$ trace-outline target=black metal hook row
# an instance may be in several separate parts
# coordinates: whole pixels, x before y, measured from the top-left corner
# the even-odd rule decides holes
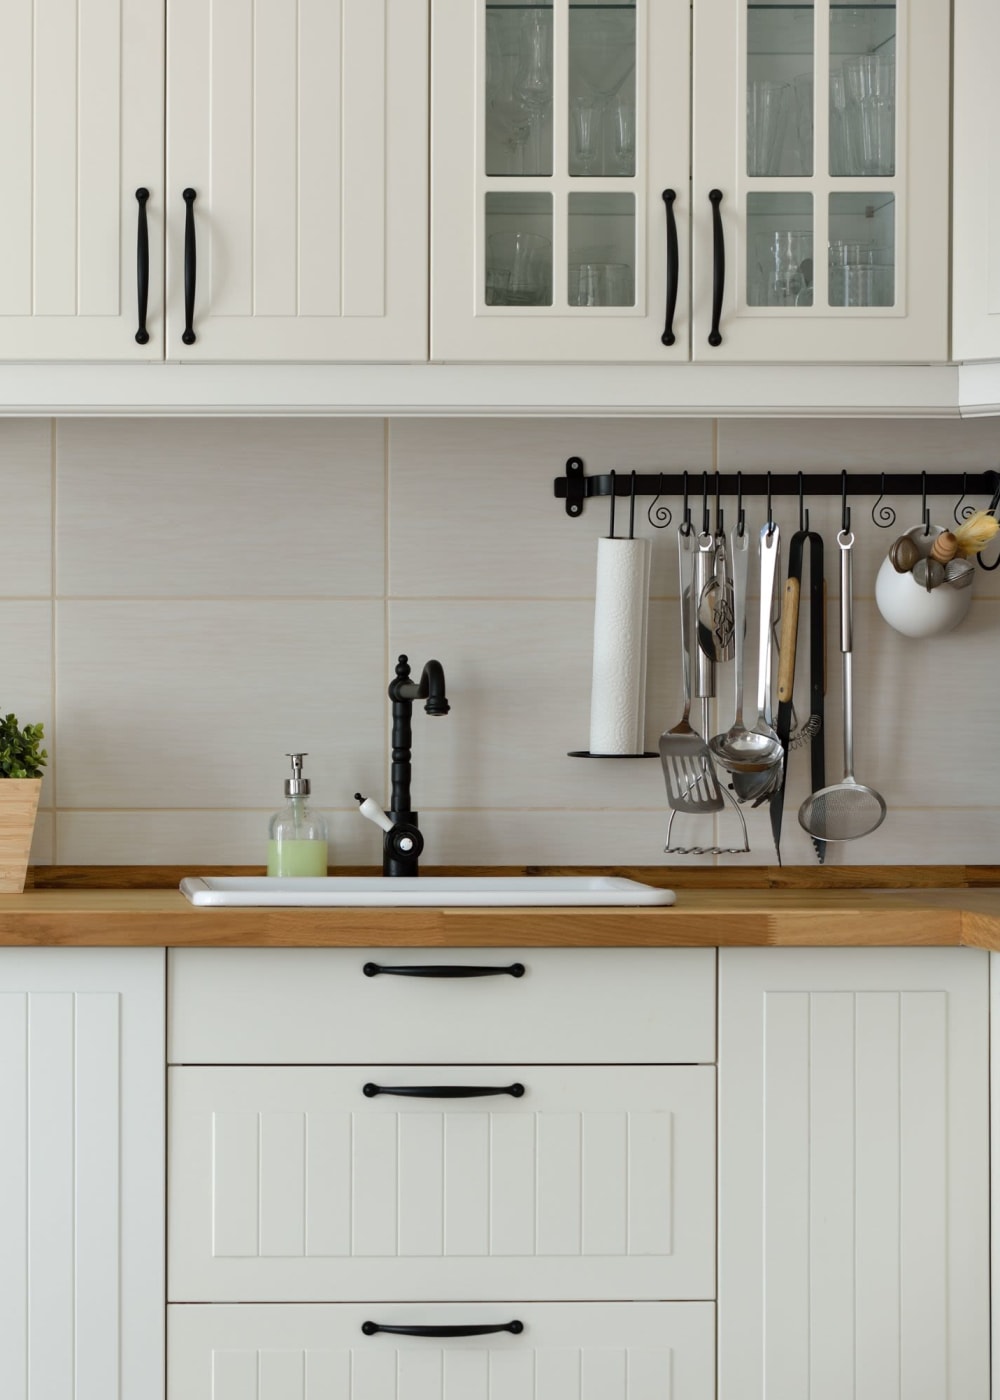
[[[841,495],[843,529],[850,530],[851,513],[847,494],[877,496],[870,515],[875,526],[885,530],[896,524],[896,511],[885,499],[887,493],[921,497],[921,521],[926,531],[930,530],[929,496],[954,496],[956,475],[944,472],[859,473],[821,473],[805,477],[804,473],[724,473],[702,470],[701,483],[703,532],[711,532],[710,493],[715,495],[716,534],[723,526],[722,496],[736,495],[738,528],[741,534],[745,531],[744,495],[758,495],[766,498],[768,523],[773,523],[773,496],[798,495],[800,529],[809,529],[809,513],[805,506],[806,493],[815,497]],[[615,471],[587,477],[581,457],[572,457],[567,461],[565,475],[554,480],[554,496],[566,500],[566,514],[579,518],[588,497],[611,496],[611,532],[614,536],[614,504],[617,496],[630,496],[630,538],[634,533],[635,497],[649,495],[655,497],[646,514],[652,526],[662,530],[673,522],[673,513],[662,497],[679,494],[684,502],[681,529],[686,536],[693,531],[690,471],[648,474],[630,470],[627,476]],[[952,511],[957,525],[970,517],[977,509],[966,497],[978,495],[989,496],[988,512],[996,515],[1000,506],[1000,470],[989,469],[979,472],[961,472],[961,492]],[[979,555],[976,560],[985,571],[1000,567],[1000,560],[988,566]]]

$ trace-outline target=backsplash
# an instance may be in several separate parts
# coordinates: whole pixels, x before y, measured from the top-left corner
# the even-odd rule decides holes
[[[306,751],[316,804],[330,814],[333,863],[377,864],[380,834],[356,814],[354,791],[388,799],[388,677],[401,650],[418,669],[432,655],[444,664],[453,712],[442,720],[414,711],[413,797],[428,841],[424,864],[672,864],[662,851],[668,813],[659,763],[569,760],[567,750],[587,747],[596,538],[607,531],[607,505],[591,502],[574,522],[551,494],[568,454],[583,456],[589,473],[607,470],[954,470],[983,470],[1000,462],[1000,422],[852,420],[77,420],[0,421],[0,467],[8,525],[0,558],[0,620],[5,641],[0,707],[45,724],[50,759],[32,858],[37,864],[265,863],[268,815],[280,804],[288,750]],[[971,615],[956,632],[913,643],[887,628],[873,602],[874,573],[895,533],[871,524],[871,499],[855,501],[855,773],[885,795],[890,815],[872,837],[829,851],[829,863],[996,863],[1000,849],[1000,799],[994,781],[993,728],[1000,683],[1000,573],[977,575]],[[654,537],[646,746],[681,716],[675,530],[652,531],[642,502],[640,532]],[[807,750],[794,752],[781,848],[786,864],[815,861],[794,814],[806,792]],[[828,781],[842,776],[837,612],[829,603]],[[831,600],[835,598],[838,502],[811,500],[812,522],[826,539]],[[729,813],[718,821],[677,817],[686,842],[731,844],[736,831]],[[775,859],[765,812],[750,813],[752,854],[724,859],[765,865]],[[899,530],[918,521],[919,501],[894,499]],[[733,706],[726,667],[716,722],[728,727]],[[782,528],[795,529],[796,503],[786,497],[775,504]],[[763,502],[747,501],[750,528],[763,524]],[[935,499],[931,513],[945,522],[955,502]]]

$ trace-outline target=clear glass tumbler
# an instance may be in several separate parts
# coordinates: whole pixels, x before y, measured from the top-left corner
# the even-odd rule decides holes
[[[895,83],[895,65],[892,59],[882,54],[865,54],[845,60],[843,67],[846,97],[845,119],[847,130],[848,155],[851,167],[848,173],[866,176],[894,174]]]
[[[763,304],[777,307],[812,306],[813,274],[813,233],[799,230],[775,230],[758,236],[757,243],[757,259],[760,276],[759,286]]]
[[[787,84],[755,79],[747,85],[747,173],[751,176],[771,176],[777,174],[787,124],[789,88]]]
[[[551,305],[552,240],[542,235],[517,231],[503,231],[489,235],[487,242],[486,281],[487,303],[495,305]]]

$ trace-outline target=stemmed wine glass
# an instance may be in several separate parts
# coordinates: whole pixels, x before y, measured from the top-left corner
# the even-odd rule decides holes
[[[532,129],[533,111],[523,97],[518,83],[521,55],[517,30],[507,23],[508,13],[492,11],[489,15],[486,39],[486,93],[489,113],[495,122],[508,152],[508,174],[522,174],[524,166],[524,148]]]
[[[531,174],[551,174],[551,161],[546,162],[548,169],[542,170],[541,130],[552,101],[552,11],[550,7],[534,6],[522,12],[519,27],[518,58],[514,80],[515,93],[520,102],[530,112],[532,147]]]
[[[596,98],[596,116],[599,126],[597,141],[601,156],[601,173],[603,173],[603,129],[610,104],[634,69],[636,56],[635,9],[626,8],[616,12],[589,10],[577,11],[571,35],[572,59],[579,74]]]

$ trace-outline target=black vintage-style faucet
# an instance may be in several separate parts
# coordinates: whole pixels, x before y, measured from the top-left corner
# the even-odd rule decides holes
[[[429,660],[423,669],[419,683],[413,682],[407,656],[401,654],[387,692],[392,704],[391,803],[387,814],[372,800],[355,793],[363,814],[383,829],[383,875],[416,877],[418,873],[418,860],[425,844],[418,827],[418,813],[411,809],[412,708],[414,700],[423,700],[426,713],[433,716],[446,715],[451,708],[446,696],[444,670],[437,660]]]

